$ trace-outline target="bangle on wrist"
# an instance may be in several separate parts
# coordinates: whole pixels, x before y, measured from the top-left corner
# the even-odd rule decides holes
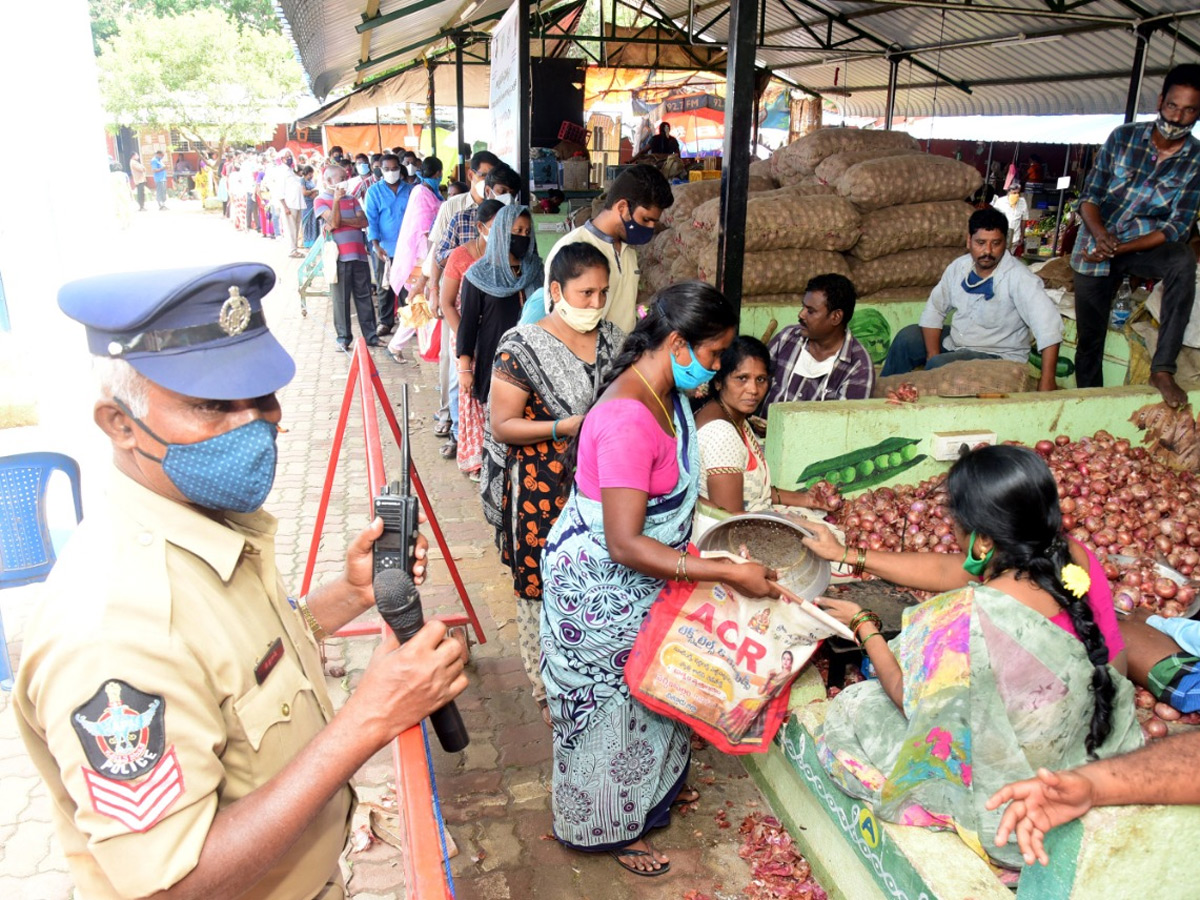
[[[556,442],[558,439],[557,430],[557,426],[560,420],[555,419],[552,425],[551,440]]]
[[[848,544],[844,549],[842,557],[838,565],[846,565],[849,549]]]

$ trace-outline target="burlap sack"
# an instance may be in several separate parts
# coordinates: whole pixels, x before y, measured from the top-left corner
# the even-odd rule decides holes
[[[947,396],[972,396],[982,393],[1016,393],[1036,390],[1036,380],[1032,377],[1029,363],[1004,360],[965,360],[951,363],[929,371],[917,371],[876,379],[871,396],[878,398],[886,397],[887,391],[903,383],[914,384],[923,397]]]
[[[797,293],[802,291],[809,280],[819,274],[836,273],[849,277],[850,273],[844,255],[834,252],[804,249],[786,249],[745,253],[742,286],[742,296],[750,296]],[[700,254],[698,274],[701,279],[715,285],[717,258],[716,246],[713,242],[705,245]]]
[[[668,284],[672,284],[683,281],[687,281],[696,279],[698,274],[698,268],[696,263],[692,259],[682,254],[670,263]]]
[[[974,208],[959,200],[899,205],[862,214],[862,236],[849,252],[853,256],[863,260],[870,260],[906,250],[933,247],[951,246],[958,242],[965,246],[968,221]]]
[[[1069,257],[1054,257],[1038,267],[1031,268],[1042,280],[1046,289],[1064,288],[1073,292],[1074,278],[1074,273],[1070,266]]]
[[[745,251],[758,251],[788,248],[845,251],[858,242],[860,231],[860,216],[851,202],[834,195],[810,195],[804,187],[751,194],[747,206]],[[697,206],[693,214],[693,229],[714,237],[719,226],[720,198]]]
[[[821,162],[833,155],[851,151],[892,148],[916,151],[920,149],[917,140],[902,132],[880,131],[851,128],[831,127],[815,130],[777,151],[774,155],[776,179],[787,185],[782,176],[784,172],[813,174]]]
[[[672,186],[674,201],[672,205],[662,212],[661,224],[667,227],[672,227],[677,223],[687,222],[696,206],[720,196],[721,179],[709,179]],[[749,192],[774,190],[777,184],[769,177],[751,175],[749,179]]]
[[[836,186],[839,194],[851,200],[862,210],[872,210],[899,205],[941,200],[961,200],[971,195],[982,185],[982,175],[972,166],[950,158],[927,154],[907,154],[864,161],[851,166],[839,179]]]
[[[767,178],[774,184],[774,178],[770,158],[763,160],[756,160],[751,163],[748,170],[751,177]]]
[[[889,288],[863,295],[859,294],[857,302],[861,304],[875,304],[885,302],[908,301],[927,301],[937,283],[931,283],[926,285],[917,285]]]
[[[965,254],[965,245],[953,247],[938,247],[904,251],[867,261],[848,256],[852,280],[859,295],[866,295],[888,288],[895,288],[913,285],[925,285],[938,282],[946,268],[953,260]]]
[[[852,166],[867,160],[907,154],[919,152],[907,147],[885,147],[849,151],[835,154],[822,161],[815,169],[815,176],[819,181],[833,185]]]

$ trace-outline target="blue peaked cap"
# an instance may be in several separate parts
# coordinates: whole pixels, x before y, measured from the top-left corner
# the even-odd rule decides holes
[[[187,396],[219,400],[249,399],[273,393],[287,384],[295,374],[295,362],[267,328],[261,302],[277,280],[271,267],[256,263],[238,263],[224,266],[109,274],[68,283],[59,290],[58,303],[65,314],[86,326],[89,350],[94,356],[127,360],[135,370],[158,385]]]

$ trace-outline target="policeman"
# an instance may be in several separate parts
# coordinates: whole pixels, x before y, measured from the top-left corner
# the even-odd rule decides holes
[[[338,863],[347,835],[353,796],[347,780],[380,747],[465,689],[464,654],[440,623],[431,622],[401,649],[389,634],[377,650],[354,694],[335,716],[326,690],[316,641],[373,606],[371,545],[383,528],[378,519],[351,543],[343,576],[304,598],[290,600],[275,569],[275,519],[260,509],[273,483],[280,406],[275,395],[294,375],[295,363],[266,328],[260,301],[276,282],[272,269],[254,263],[215,268],[110,275],[67,284],[58,295],[61,309],[85,326],[102,384],[93,419],[112,442],[114,463],[105,511],[88,515],[47,581],[46,599],[28,628],[14,696],[20,733],[53,798],[56,827],[81,897],[98,898],[162,897],[339,900],[345,896]]]

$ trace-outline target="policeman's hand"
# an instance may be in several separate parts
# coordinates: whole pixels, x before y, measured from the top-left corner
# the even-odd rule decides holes
[[[374,576],[373,557],[373,544],[382,535],[384,526],[382,518],[376,517],[367,527],[354,538],[348,549],[344,577],[349,585],[363,596],[363,610],[374,606],[373,580]],[[420,586],[424,581],[427,565],[428,542],[423,534],[419,534],[415,543],[415,560],[412,569],[413,582]],[[427,522],[424,510],[419,510],[418,521],[423,524]]]
[[[402,647],[390,631],[386,631],[361,680],[345,707],[345,711],[357,718],[357,726],[379,747],[417,723],[453,699],[467,687],[468,680],[464,672],[465,656],[462,643],[448,636],[446,625],[438,621],[430,621]]]
[[[1010,804],[1004,813],[995,837],[996,846],[1004,846],[1014,832],[1026,865],[1036,860],[1045,866],[1050,862],[1044,847],[1045,834],[1051,829],[1080,817],[1093,807],[1094,789],[1091,781],[1078,771],[1053,772],[1041,767],[1034,778],[1009,784],[998,791],[987,801],[986,808],[994,811],[1006,802]]]

